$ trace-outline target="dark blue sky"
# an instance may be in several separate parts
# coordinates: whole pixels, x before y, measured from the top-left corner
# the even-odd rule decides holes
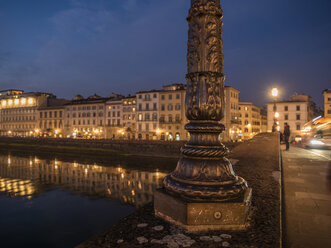
[[[95,93],[105,96],[113,92],[127,94],[141,90],[158,89],[164,84],[185,82],[186,61],[187,24],[185,20],[191,0],[0,0],[0,89],[17,88],[29,91],[42,91],[51,92],[60,97],[72,98],[77,92],[85,96]],[[281,90],[281,98],[285,98],[294,93],[306,93],[311,95],[318,104],[322,104],[322,89],[331,88],[331,0],[222,0],[224,15],[224,27],[223,31],[226,84],[241,90],[240,97],[242,101],[252,101],[256,104],[260,105],[269,100],[268,95],[270,88],[277,85]]]

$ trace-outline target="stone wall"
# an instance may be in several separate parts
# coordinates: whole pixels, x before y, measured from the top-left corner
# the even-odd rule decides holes
[[[77,139],[43,138],[34,138],[26,137],[22,138],[18,137],[0,137],[0,143],[5,144],[19,144],[47,146],[62,147],[89,148],[97,148],[102,149],[117,150],[126,153],[137,155],[142,155],[179,157],[180,153],[180,147],[187,141],[156,141],[120,140],[98,139],[89,140],[85,139]]]

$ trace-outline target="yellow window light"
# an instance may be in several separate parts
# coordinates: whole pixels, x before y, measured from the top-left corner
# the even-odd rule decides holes
[[[28,101],[29,104],[32,104],[33,103],[33,99],[31,98],[29,98]]]
[[[14,101],[15,105],[18,105],[19,103],[19,99],[15,99]]]
[[[26,99],[24,98],[22,98],[21,101],[22,104],[25,104],[26,103]]]
[[[13,101],[14,100],[9,100],[8,103],[10,105],[12,105]]]

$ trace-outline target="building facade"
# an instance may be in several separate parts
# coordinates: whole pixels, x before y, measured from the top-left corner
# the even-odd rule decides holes
[[[222,140],[225,141],[236,141],[240,139],[239,132],[240,128],[239,121],[239,95],[240,91],[229,86],[225,86],[224,90],[225,98],[225,102],[224,117],[222,121],[221,122],[225,127],[225,131],[221,134],[222,136]]]
[[[110,98],[103,98],[99,96],[95,95],[89,97],[85,99],[82,96],[78,95],[71,102],[65,105],[65,136],[75,138],[105,138],[105,113],[106,103]]]
[[[301,131],[306,123],[312,120],[315,116],[313,105],[310,100],[310,96],[302,94],[298,95],[291,96],[290,101],[284,101],[276,102],[276,115],[274,111],[274,103],[268,103],[267,106],[268,130],[270,133],[274,124],[274,120],[275,116],[276,116],[276,123],[280,132],[284,132],[284,124],[286,123],[290,126],[291,134],[291,138],[294,138],[296,136],[301,136]]]
[[[160,92],[156,90],[151,91],[145,91],[136,93],[137,99],[137,116],[136,120],[137,130],[137,139],[142,140],[157,140],[157,136],[156,134],[159,127],[159,114]]]
[[[327,89],[323,91],[324,103],[324,117],[331,118],[331,89]]]
[[[253,103],[249,102],[241,102],[239,103],[240,129],[240,135],[242,139],[250,139],[254,137],[257,134],[262,132],[262,122],[261,111],[260,107],[253,105]]]
[[[159,128],[157,131],[157,135],[158,139],[171,141],[174,140],[188,140],[188,133],[185,129],[185,125],[187,121],[185,113],[185,106],[186,86],[182,84],[171,84],[173,85],[164,86],[160,94],[160,109]]]
[[[122,99],[122,106],[123,110],[122,123],[124,135],[127,139],[135,139],[136,135],[136,111],[137,107],[136,102],[136,96],[129,96]]]
[[[22,91],[16,91],[14,92],[6,90],[7,94],[2,94],[0,98],[1,99],[0,110],[0,135],[5,136],[36,136],[38,133],[38,125],[37,121],[39,108],[47,106],[47,100],[50,98],[55,98],[55,96],[51,94],[38,92],[33,92],[25,93]]]
[[[122,121],[123,111],[122,96],[118,96],[111,99],[106,102],[106,117],[105,130],[106,134],[105,138],[116,139],[123,139],[125,134],[123,129],[122,131]]]
[[[62,99],[51,98],[47,100],[46,106],[41,107],[37,109],[37,121],[38,127],[35,131],[39,136],[52,137],[64,137],[65,110],[65,104],[69,102],[68,100]]]

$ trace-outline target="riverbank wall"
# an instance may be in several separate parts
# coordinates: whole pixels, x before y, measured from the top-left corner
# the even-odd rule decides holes
[[[39,149],[44,151],[49,150],[53,152],[89,152],[98,154],[101,153],[112,153],[116,152],[122,154],[145,156],[153,156],[176,157],[180,156],[180,148],[184,145],[186,141],[155,141],[123,140],[95,139],[88,140],[84,139],[44,138],[34,138],[26,137],[22,138],[18,137],[0,137],[0,147],[11,149],[30,149],[37,150]]]

